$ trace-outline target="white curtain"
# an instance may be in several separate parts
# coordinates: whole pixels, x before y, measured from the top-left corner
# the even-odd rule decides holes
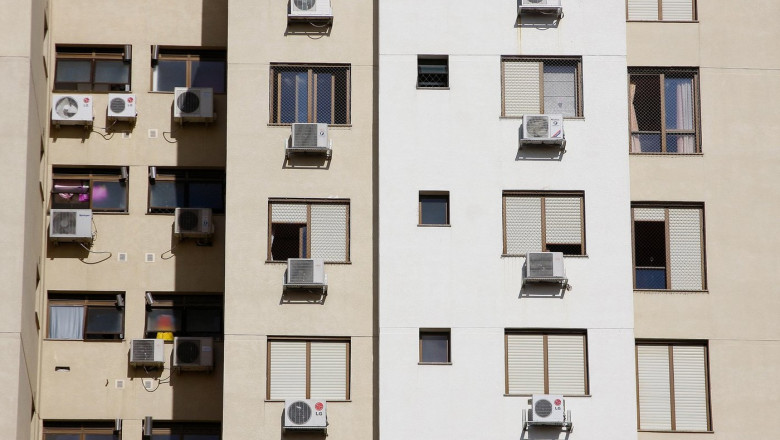
[[[54,339],[72,339],[79,340],[83,339],[83,329],[84,307],[80,306],[49,306],[49,338]]]
[[[632,133],[630,143],[631,141],[630,150],[633,153],[637,153],[641,152],[641,147],[640,136],[633,133],[639,130],[636,112],[635,98],[637,85],[634,83],[630,83],[629,89],[630,97],[630,129]]]
[[[693,131],[694,128],[693,123],[694,119],[693,110],[693,97],[692,80],[676,80],[676,129]],[[677,153],[695,153],[695,135],[683,135],[677,137]]]

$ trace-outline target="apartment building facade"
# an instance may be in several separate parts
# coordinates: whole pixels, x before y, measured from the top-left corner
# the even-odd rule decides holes
[[[629,227],[629,183],[625,117],[626,65],[624,1],[600,2],[597,8],[587,2],[565,1],[562,11],[546,10],[544,14],[518,13],[518,2],[490,1],[476,8],[467,2],[381,2],[379,12],[379,107],[380,431],[384,439],[427,438],[583,438],[636,439],[633,313],[630,272]],[[537,279],[535,262],[540,252],[554,252],[563,257],[549,268],[565,270],[565,276]],[[549,396],[562,423],[544,426],[523,423],[542,421],[534,403],[539,395]],[[570,415],[560,414],[555,400],[563,400]]]

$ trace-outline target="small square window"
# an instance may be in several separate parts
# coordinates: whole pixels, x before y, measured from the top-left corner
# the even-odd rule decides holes
[[[449,193],[434,193],[420,192],[419,197],[419,225],[449,225],[450,221],[449,216]]]
[[[430,363],[447,364],[451,362],[450,357],[450,330],[439,330],[431,331],[421,330],[419,334],[419,343],[420,363]]]
[[[448,76],[448,59],[446,56],[440,57],[418,56],[418,65],[417,88],[445,88],[449,87]]]

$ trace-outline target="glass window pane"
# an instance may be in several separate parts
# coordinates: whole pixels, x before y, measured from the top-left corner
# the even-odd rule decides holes
[[[189,308],[186,313],[185,333],[190,334],[196,334],[200,333],[217,334],[221,333],[222,329],[222,309],[211,309]]]
[[[157,180],[154,184],[150,185],[150,207],[154,208],[159,207],[165,207],[172,208],[184,206],[184,193],[182,185],[177,185],[176,182],[170,181],[161,181]]]
[[[224,210],[224,203],[223,184],[218,182],[194,182],[189,184],[189,200],[188,207],[201,208],[212,208],[213,210],[220,211]]]
[[[57,60],[57,69],[55,82],[60,83],[64,82],[77,83],[90,83],[91,60]]]
[[[56,434],[52,433],[54,434],[45,434],[44,439],[45,440],[81,440],[80,435],[81,434]]]
[[[632,141],[635,143],[639,143],[639,150],[642,152],[661,152],[661,137],[660,133],[658,134],[641,134],[632,136]]]
[[[84,306],[49,306],[49,338],[54,339],[77,340],[83,339],[83,330]]]
[[[421,362],[433,362],[444,363],[449,362],[449,333],[429,333],[429,334],[420,334],[421,348]]]
[[[147,320],[146,324],[147,332],[160,332],[181,331],[181,310],[173,309],[153,309],[147,312]]]
[[[665,99],[666,129],[692,130],[694,125],[693,78],[676,78],[667,76],[665,79]]]
[[[181,440],[181,439],[180,435],[176,434],[153,434],[151,438],[153,439],[151,440]]]
[[[225,62],[212,60],[191,61],[191,87],[211,87],[215,93],[225,93]]]
[[[124,182],[94,181],[93,186],[92,194],[93,200],[92,207],[96,210],[104,209],[109,210],[114,210],[127,211],[127,188]]]
[[[182,440],[219,440],[219,434],[184,434]]]
[[[180,60],[159,60],[157,65],[153,70],[153,89],[156,91],[173,91],[175,87],[186,87],[186,61]]]
[[[119,60],[97,60],[95,70],[95,82],[98,83],[123,84],[129,83],[130,68],[130,64]]]
[[[443,225],[448,224],[448,218],[447,214],[448,208],[448,196],[440,195],[420,195],[420,207],[421,213],[420,224],[428,224]]]
[[[548,114],[560,114],[571,117],[577,116],[576,93],[576,65],[552,65],[546,62],[543,69],[544,91],[544,112]]]
[[[287,71],[281,73],[281,117],[280,122],[284,123],[303,122],[308,122],[308,72],[295,72]]]
[[[630,80],[631,84],[635,89],[632,105],[636,115],[637,127],[631,127],[635,131],[661,131],[661,106],[660,75],[632,75]]]
[[[332,112],[333,98],[332,94],[333,80],[333,75],[326,73],[318,73],[316,77],[317,78],[316,117],[316,121],[319,123],[326,123],[330,124],[334,122]]]
[[[666,289],[666,269],[664,268],[657,269],[637,268],[636,271],[636,289]]]
[[[66,179],[55,179],[53,184],[52,193],[52,208],[59,209],[89,209],[89,181]]]
[[[122,333],[123,310],[115,307],[97,307],[91,306],[87,308],[87,317],[86,328],[87,338],[90,338],[90,334],[99,335],[118,335]]]
[[[696,148],[695,135],[667,135],[666,138],[667,145],[666,146],[666,152],[671,153],[696,153]]]
[[[87,440],[119,440],[119,438],[118,434],[86,434],[84,439]]]

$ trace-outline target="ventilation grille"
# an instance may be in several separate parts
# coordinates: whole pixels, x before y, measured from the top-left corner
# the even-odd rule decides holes
[[[155,362],[155,340],[149,339],[145,340],[133,340],[132,347],[132,360],[135,362]]]
[[[302,284],[313,283],[314,279],[314,261],[310,259],[290,259],[288,266],[288,284]]]
[[[549,137],[549,118],[545,116],[531,116],[526,118],[524,122],[526,125],[525,129],[528,137],[533,138],[545,138]]]
[[[186,91],[186,92],[179,94],[176,99],[176,103],[177,107],[181,112],[186,113],[192,113],[197,112],[200,107],[200,99],[197,93],[190,91]]]
[[[185,363],[189,364],[196,363],[200,356],[201,347],[200,346],[200,342],[195,340],[185,340],[183,341],[177,341],[176,352],[176,359],[178,363]]]
[[[191,210],[180,210],[178,218],[179,223],[179,227],[181,231],[194,231],[198,229],[200,221],[198,213],[200,212]]]
[[[541,417],[549,417],[552,413],[552,408],[553,410],[552,404],[549,400],[545,399],[539,399],[534,404],[534,410],[535,414]]]
[[[317,134],[318,136],[317,124],[293,124],[293,147],[317,147]]]
[[[303,425],[309,422],[311,418],[312,414],[312,409],[309,404],[303,401],[295,401],[287,407],[287,414],[288,420],[292,423],[296,425]]]
[[[308,11],[314,8],[316,4],[316,0],[293,0],[294,9],[296,10],[303,11]]]
[[[77,211],[58,211],[56,212],[52,212],[51,231],[52,235],[75,235],[77,231]]]
[[[55,111],[60,117],[68,119],[73,118],[78,112],[78,104],[76,100],[69,96],[67,96],[58,100],[55,106]]]
[[[550,277],[554,276],[554,272],[553,253],[529,253],[527,263],[529,267],[528,272],[530,277]]]
[[[126,105],[125,100],[121,98],[113,98],[110,102],[109,107],[111,111],[112,112],[116,114],[121,113],[125,111]]]

